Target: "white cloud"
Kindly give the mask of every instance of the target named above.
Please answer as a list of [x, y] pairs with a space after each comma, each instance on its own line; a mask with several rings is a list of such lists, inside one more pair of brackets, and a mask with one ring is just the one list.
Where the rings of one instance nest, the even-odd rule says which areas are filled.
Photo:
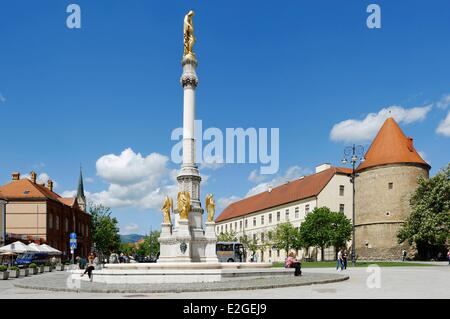
[[267, 175], [262, 175], [258, 173], [259, 171], [260, 170], [256, 169], [252, 171], [251, 170], [250, 176], [249, 174], [248, 180], [255, 183], [259, 183], [267, 179]]
[[336, 141], [340, 141], [349, 143], [352, 142], [366, 142], [372, 140], [384, 122], [389, 117], [393, 117], [398, 122], [407, 124], [419, 121], [423, 121], [428, 113], [431, 109], [433, 105], [425, 105], [427, 106], [417, 107], [407, 109], [400, 106], [389, 106], [391, 107], [381, 109], [378, 113], [369, 113], [363, 120], [351, 119], [340, 122], [334, 125], [330, 133], [331, 140]]
[[95, 179], [91, 177], [88, 177], [84, 179], [86, 181], [84, 182], [90, 183], [94, 183], [95, 181]]
[[120, 155], [110, 154], [100, 157], [96, 163], [97, 175], [110, 185], [105, 190], [87, 195], [88, 199], [96, 203], [100, 203], [109, 207], [116, 207], [133, 206], [142, 209], [153, 209], [159, 211], [166, 195], [176, 198], [177, 190], [176, 179], [177, 171], [168, 167], [169, 157], [157, 153], [153, 153], [144, 157], [140, 153], [136, 153], [130, 148], [126, 148]]
[[440, 101], [436, 103], [437, 107], [441, 109], [446, 109], [450, 104], [450, 94], [446, 94], [444, 95], [443, 95]]
[[124, 231], [121, 231], [122, 236], [123, 235], [126, 235], [136, 233], [138, 232], [140, 228], [137, 224], [133, 223], [130, 223], [124, 227]]
[[450, 111], [449, 111], [445, 119], [441, 121], [437, 129], [436, 130], [437, 133], [447, 137], [450, 137]]
[[217, 205], [220, 210], [226, 209], [225, 208], [234, 202], [235, 202], [241, 199], [240, 197], [234, 196], [231, 196], [229, 197], [218, 198]]
[[77, 191], [75, 190], [68, 190], [67, 192], [67, 190], [63, 192], [60, 195], [61, 197], [66, 198], [72, 198], [76, 197], [77, 193]]
[[248, 191], [245, 197], [248, 197], [268, 190], [269, 186], [273, 188], [283, 184], [289, 181], [295, 180], [296, 179], [307, 174], [310, 174], [310, 170], [295, 165], [288, 168], [283, 175], [278, 175], [271, 180], [272, 181], [264, 182], [260, 183]]

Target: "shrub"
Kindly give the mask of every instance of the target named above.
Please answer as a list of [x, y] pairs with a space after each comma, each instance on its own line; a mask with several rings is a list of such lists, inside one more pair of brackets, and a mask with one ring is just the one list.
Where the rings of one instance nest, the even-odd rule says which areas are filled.
[[17, 271], [20, 269], [16, 266], [12, 266], [8, 268], [10, 269], [9, 270]]
[[4, 272], [7, 271], [8, 268], [6, 266], [0, 265], [0, 272]]
[[30, 263], [28, 267], [32, 269], [38, 268], [36, 267], [38, 266], [34, 263], [31, 263], [31, 265]]

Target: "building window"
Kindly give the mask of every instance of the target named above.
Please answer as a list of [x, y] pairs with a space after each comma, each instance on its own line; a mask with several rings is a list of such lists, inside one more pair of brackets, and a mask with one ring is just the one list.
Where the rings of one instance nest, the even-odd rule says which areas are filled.
[[285, 214], [285, 220], [288, 221], [289, 221], [289, 209], [286, 209]]
[[65, 231], [68, 232], [69, 230], [69, 222], [67, 216], [65, 219]]
[[253, 234], [253, 241], [256, 241], [257, 239], [257, 235], [255, 234]]
[[340, 213], [344, 213], [345, 205], [344, 204], [340, 204], [339, 207], [339, 211]]
[[232, 230], [232, 223], [230, 223], [230, 233]]
[[253, 220], [253, 226], [256, 226], [256, 217], [254, 217]]
[[295, 219], [298, 219], [299, 217], [299, 207], [295, 207]]
[[270, 212], [269, 217], [269, 224], [273, 223], [272, 222], [272, 215]]
[[264, 215], [262, 215], [261, 218], [261, 225], [264, 225]]
[[53, 216], [50, 212], [49, 217], [49, 229], [52, 229], [53, 227]]
[[271, 240], [272, 240], [272, 235], [273, 237], [272, 232], [273, 231], [268, 231], [268, 239]]
[[61, 229], [60, 228], [60, 221], [59, 216], [56, 216], [55, 225], [57, 230]]
[[235, 231], [237, 231], [237, 222], [235, 222], [234, 227]]
[[393, 189], [393, 182], [389, 182], [388, 185], [388, 189], [391, 189], [389, 190]]
[[280, 250], [277, 250], [277, 257], [280, 257]]
[[273, 257], [272, 256], [272, 250], [269, 250], [269, 258]]
[[263, 233], [261, 233], [261, 241], [264, 242], [265, 234]]
[[340, 196], [344, 196], [344, 189], [345, 189], [344, 185], [340, 185], [339, 188], [339, 194]]
[[248, 228], [248, 219], [246, 219], [245, 222], [245, 228]]
[[307, 215], [310, 211], [310, 205], [308, 204], [306, 205], [305, 206], [305, 212]]
[[281, 221], [280, 220], [280, 213], [278, 210], [277, 215], [277, 222]]
[[225, 225], [225, 231], [227, 234], [228, 230], [228, 225]]

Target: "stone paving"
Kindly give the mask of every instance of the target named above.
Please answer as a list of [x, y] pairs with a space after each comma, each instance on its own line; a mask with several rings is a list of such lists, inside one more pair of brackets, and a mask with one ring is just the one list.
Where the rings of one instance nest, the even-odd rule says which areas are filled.
[[164, 293], [173, 292], [177, 293], [184, 292], [219, 291], [242, 290], [267, 289], [284, 287], [299, 286], [330, 283], [342, 281], [349, 279], [348, 274], [322, 273], [308, 273], [298, 277], [292, 276], [288, 276], [267, 278], [232, 280], [208, 283], [158, 284], [110, 284], [91, 282], [80, 280], [79, 274], [72, 274], [68, 272], [54, 272], [56, 273], [39, 275], [13, 282], [14, 286], [20, 288], [65, 292], [109, 293]]

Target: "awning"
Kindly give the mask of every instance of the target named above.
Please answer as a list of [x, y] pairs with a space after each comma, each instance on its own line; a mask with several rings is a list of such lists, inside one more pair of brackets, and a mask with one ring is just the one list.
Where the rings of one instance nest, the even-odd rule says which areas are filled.
[[2, 247], [0, 247], [0, 253], [6, 252], [10, 252], [19, 254], [24, 253], [29, 253], [36, 252], [33, 250], [25, 244], [19, 241], [17, 241], [15, 242], [10, 244]]

